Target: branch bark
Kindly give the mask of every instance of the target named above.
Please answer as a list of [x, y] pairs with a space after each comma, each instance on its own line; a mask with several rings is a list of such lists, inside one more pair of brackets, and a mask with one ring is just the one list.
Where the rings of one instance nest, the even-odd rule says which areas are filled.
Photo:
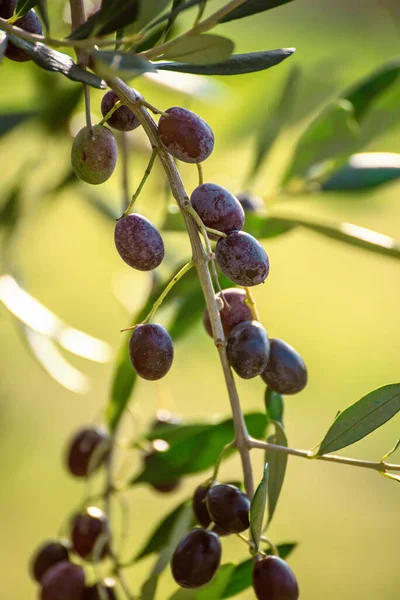
[[140, 97], [118, 77], [108, 80], [109, 85], [124, 104], [130, 108], [141, 123], [147, 135], [152, 146], [157, 149], [158, 155], [168, 179], [172, 193], [178, 204], [189, 236], [192, 249], [192, 259], [196, 268], [209, 314], [213, 335], [214, 342], [217, 347], [229, 397], [235, 429], [235, 444], [240, 454], [243, 470], [244, 482], [247, 495], [252, 498], [254, 491], [254, 487], [249, 445], [250, 438], [245, 423], [236, 386], [226, 353], [226, 343], [209, 269], [210, 257], [205, 250], [200, 237], [198, 227], [185, 208], [190, 203], [178, 171], [172, 158], [160, 143], [156, 124], [150, 114], [140, 103]]

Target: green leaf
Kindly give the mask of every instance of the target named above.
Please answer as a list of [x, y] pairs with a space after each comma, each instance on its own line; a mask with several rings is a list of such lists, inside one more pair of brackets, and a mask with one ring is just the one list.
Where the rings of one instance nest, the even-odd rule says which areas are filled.
[[270, 421], [277, 421], [283, 425], [284, 407], [284, 401], [282, 396], [278, 393], [267, 387], [265, 391], [265, 404], [266, 408], [267, 416]]
[[91, 52], [95, 62], [96, 70], [105, 77], [114, 76], [119, 76], [126, 79], [136, 77], [146, 72], [155, 72], [156, 69], [151, 62], [139, 55], [119, 52], [107, 51], [99, 51], [98, 50]]
[[[270, 450], [266, 450], [265, 455], [265, 460], [268, 464], [268, 516], [267, 525], [269, 525], [274, 515], [276, 509], [283, 484], [287, 465], [288, 455], [283, 453]], [[288, 444], [285, 432], [281, 424], [278, 421], [274, 422], [275, 429], [275, 433], [268, 438], [267, 442], [274, 444], [287, 447]]]
[[175, 0], [172, 7], [171, 11], [162, 16], [158, 19], [152, 22], [146, 30], [156, 27], [162, 23], [166, 21], [170, 23], [175, 21], [181, 12], [185, 11], [188, 9], [201, 4], [204, 0], [187, 0], [186, 2], [182, 2], [179, 0]]
[[[153, 456], [152, 460], [148, 462], [141, 473], [131, 480], [130, 484], [135, 485], [139, 483], [164, 483], [175, 479], [181, 476], [200, 472], [208, 469], [214, 465], [220, 454], [223, 447], [232, 441], [234, 434], [234, 427], [232, 419], [228, 419], [219, 423], [211, 424], [197, 424], [173, 428], [163, 431], [159, 430], [158, 435], [167, 441], [170, 446], [168, 450]], [[244, 416], [250, 435], [256, 438], [263, 437], [267, 422], [266, 416], [261, 413], [251, 413]]]
[[139, 0], [116, 0], [112, 1], [103, 1], [100, 9], [93, 14], [88, 20], [75, 29], [69, 37], [71, 39], [84, 39], [93, 34], [103, 35], [114, 32], [129, 25], [137, 20], [139, 8]]
[[400, 76], [400, 58], [387, 63], [359, 82], [354, 85], [343, 93], [343, 97], [353, 104], [354, 110], [354, 116], [356, 120], [360, 122], [366, 113], [379, 95], [388, 90], [393, 84], [399, 80]]
[[[138, 561], [152, 553], [158, 553], [167, 543], [170, 533], [170, 532], [179, 518], [188, 502], [186, 501], [180, 504], [161, 521], [153, 531], [143, 547], [135, 557], [134, 561]], [[188, 529], [196, 524], [193, 517], [189, 525]]]
[[288, 76], [282, 91], [275, 106], [272, 110], [268, 109], [268, 114], [262, 116], [262, 120], [256, 130], [256, 146], [253, 163], [250, 170], [248, 181], [252, 181], [258, 172], [286, 123], [296, 102], [300, 79], [300, 70], [296, 64], [290, 72]]
[[209, 75], [233, 75], [249, 73], [260, 71], [267, 69], [278, 64], [290, 56], [295, 52], [295, 48], [283, 48], [274, 50], [267, 51], [233, 55], [226, 60], [212, 64], [206, 64], [203, 62], [188, 64], [182, 62], [154, 63], [158, 69], [196, 74]]
[[222, 23], [243, 18], [251, 15], [260, 13], [287, 3], [292, 0], [247, 0], [244, 4], [234, 9], [219, 21]]
[[371, 152], [372, 153], [361, 153], [350, 156], [348, 162], [331, 175], [320, 187], [325, 191], [356, 191], [374, 188], [400, 178], [400, 154]]
[[[400, 247], [393, 238], [353, 224], [347, 223], [333, 223], [329, 224], [313, 222], [302, 218], [285, 219], [288, 222], [316, 232], [332, 239], [366, 250], [382, 255], [400, 259]], [[253, 233], [250, 229], [248, 233]]]
[[172, 321], [169, 325], [168, 330], [171, 336], [175, 341], [185, 334], [194, 326], [200, 322], [205, 307], [205, 303], [202, 291], [198, 282], [197, 288], [183, 298], [178, 307], [175, 313]]
[[268, 487], [268, 464], [266, 464], [264, 468], [264, 474], [262, 479], [256, 490], [250, 506], [250, 528], [252, 539], [257, 550], [259, 549], [260, 539], [262, 533], [265, 510], [266, 506]]
[[390, 384], [377, 389], [365, 396], [360, 400], [340, 413], [329, 430], [321, 443], [316, 455], [317, 456], [339, 450], [356, 442], [363, 438], [395, 416], [400, 410], [400, 384]]
[[23, 111], [19, 112], [13, 112], [0, 114], [0, 137], [6, 134], [16, 127], [33, 117], [37, 115], [37, 113], [32, 111]]
[[227, 38], [212, 34], [202, 34], [200, 35], [192, 35], [181, 38], [177, 38], [176, 42], [172, 42], [171, 44], [163, 55], [163, 58], [169, 60], [178, 60], [198, 65], [214, 64], [224, 60], [230, 56], [234, 48], [234, 43]]
[[153, 20], [167, 7], [171, 0], [152, 0], [150, 3], [149, 0], [139, 0], [139, 10], [137, 22], [135, 24], [135, 29], [138, 31], [142, 29], [146, 25]]
[[294, 178], [303, 179], [310, 175], [311, 167], [322, 164], [328, 160], [348, 154], [354, 148], [359, 137], [359, 128], [354, 116], [354, 107], [348, 100], [337, 100], [321, 113], [309, 126], [301, 137], [296, 147], [292, 162], [284, 178], [284, 184]]
[[15, 46], [25, 51], [38, 66], [46, 70], [60, 73], [72, 80], [86, 83], [92, 87], [106, 89], [106, 83], [92, 73], [83, 69], [74, 63], [74, 61], [67, 55], [54, 50], [41, 43], [34, 43], [17, 37], [13, 35], [9, 34], [9, 38]]
[[[236, 565], [229, 582], [222, 595], [221, 599], [229, 598], [238, 594], [252, 586], [252, 573], [254, 565], [253, 559], [251, 558]], [[286, 544], [279, 544], [277, 548], [279, 555], [282, 559], [286, 559], [293, 551], [297, 545], [296, 543], [288, 543]], [[268, 550], [265, 552], [270, 555], [272, 551]]]

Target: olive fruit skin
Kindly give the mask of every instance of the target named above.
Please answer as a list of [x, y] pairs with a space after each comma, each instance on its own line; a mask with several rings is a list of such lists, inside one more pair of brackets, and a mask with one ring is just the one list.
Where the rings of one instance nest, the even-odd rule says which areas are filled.
[[148, 380], [156, 380], [165, 376], [171, 367], [174, 353], [172, 340], [169, 334], [165, 328], [158, 324], [150, 323], [139, 325], [135, 328], [129, 342], [129, 351], [131, 363], [139, 376]]
[[201, 587], [211, 581], [215, 574], [220, 564], [221, 558], [221, 544], [217, 534], [202, 528], [198, 528], [191, 531], [182, 539], [175, 550], [171, 562], [171, 566], [172, 574], [175, 580], [181, 587], [193, 589]]
[[257, 285], [265, 281], [269, 273], [269, 261], [267, 253], [259, 242], [252, 235], [239, 231], [231, 232], [226, 238], [221, 238], [216, 245], [216, 260], [222, 272], [236, 284], [244, 286], [252, 286]]
[[41, 581], [41, 585], [40, 600], [83, 600], [85, 576], [83, 570], [80, 566], [73, 564], [68, 561], [63, 561], [55, 565], [47, 571]]
[[36, 551], [31, 560], [30, 567], [30, 571], [33, 578], [40, 583], [45, 573], [55, 565], [61, 562], [69, 561], [69, 554], [67, 545], [57, 540], [50, 540], [41, 545]]
[[[43, 34], [42, 26], [38, 17], [33, 9], [31, 9], [24, 15], [15, 21], [13, 24], [27, 32], [39, 35]], [[16, 46], [9, 40], [4, 54], [9, 59], [18, 62], [26, 62], [31, 60], [31, 58], [27, 52]]]
[[18, 0], [0, 0], [0, 17], [4, 19], [8, 19], [13, 16], [14, 11], [16, 6], [16, 1]]
[[261, 198], [257, 196], [247, 193], [237, 193], [237, 198], [241, 205], [245, 213], [256, 213], [262, 211], [264, 208], [264, 204]]
[[192, 500], [192, 506], [194, 514], [198, 522], [202, 527], [206, 528], [211, 524], [211, 520], [206, 504], [206, 499], [210, 486], [209, 482], [204, 484], [200, 484], [195, 490]]
[[[228, 337], [233, 328], [241, 322], [252, 320], [253, 316], [249, 305], [245, 303], [246, 298], [246, 294], [245, 290], [238, 288], [228, 288], [222, 291], [222, 294], [225, 300], [222, 310], [220, 312], [220, 316], [225, 336]], [[203, 317], [203, 324], [208, 334], [212, 337], [211, 323], [209, 317], [208, 310], [205, 309]], [[222, 297], [220, 291], [216, 296], [217, 299]], [[229, 309], [226, 305], [226, 302], [229, 306]]]
[[258, 321], [245, 321], [237, 325], [231, 332], [228, 340], [227, 351], [230, 364], [239, 376], [245, 379], [249, 379], [258, 376], [264, 371], [267, 366], [270, 352], [270, 344], [266, 331]]
[[[93, 507], [89, 507], [85, 512], [77, 514], [72, 518], [71, 533], [71, 540], [74, 551], [80, 556], [88, 560], [95, 558], [104, 558], [107, 554], [109, 549], [108, 545], [109, 529], [107, 517], [100, 509]], [[96, 544], [100, 536], [104, 537], [102, 547], [96, 548]], [[91, 555], [94, 550], [98, 552], [98, 556], [92, 557]]]
[[240, 533], [249, 528], [249, 519], [250, 501], [246, 495], [235, 486], [227, 484], [220, 484], [210, 488], [207, 495], [206, 502], [208, 512], [213, 522], [226, 533]]
[[258, 600], [297, 600], [299, 597], [299, 590], [297, 581], [292, 571], [287, 563], [279, 557], [275, 556], [269, 556], [257, 562], [253, 568], [252, 579], [252, 585]]
[[82, 600], [103, 600], [103, 596], [100, 595], [99, 586], [105, 594], [105, 598], [108, 600], [117, 600], [117, 596], [115, 590], [115, 583], [113, 579], [108, 578], [101, 582], [101, 583], [90, 586], [85, 587], [83, 594]]
[[90, 184], [97, 185], [105, 182], [110, 178], [116, 166], [118, 152], [118, 148], [113, 134], [110, 129], [101, 125], [93, 125], [92, 132], [88, 126], [83, 127], [76, 136], [73, 142], [71, 152], [71, 161], [72, 167], [76, 175], [82, 180]]
[[103, 429], [99, 427], [85, 427], [77, 432], [70, 441], [67, 451], [67, 456], [66, 461], [69, 472], [73, 475], [81, 478], [86, 477], [98, 469], [106, 461], [109, 451], [109, 437], [107, 432]]
[[[150, 465], [153, 458], [158, 455], [162, 452], [168, 449], [168, 444], [164, 440], [158, 439], [152, 441], [151, 447], [148, 451], [143, 454], [143, 458], [145, 467]], [[150, 483], [151, 487], [155, 490], [161, 493], [170, 493], [174, 491], [180, 487], [181, 481], [179, 478], [174, 480], [160, 483]]]
[[[227, 234], [235, 230], [241, 230], [244, 224], [245, 215], [242, 206], [232, 193], [223, 187], [213, 183], [204, 183], [195, 188], [191, 195], [190, 202], [202, 220], [205, 226], [212, 228]], [[216, 235], [208, 234], [213, 239], [220, 239]]]
[[270, 357], [266, 368], [261, 375], [262, 379], [266, 382], [271, 389], [278, 393], [288, 395], [297, 393], [304, 389], [307, 383], [308, 377], [306, 366], [300, 355], [288, 344], [282, 340], [278, 339], [270, 339]]
[[[131, 131], [140, 126], [140, 122], [134, 114], [131, 109], [124, 105], [117, 109], [107, 121], [108, 126], [121, 131]], [[113, 90], [108, 90], [102, 98], [101, 107], [101, 111], [104, 118], [109, 111], [110, 111], [119, 99]]]
[[166, 112], [168, 116], [161, 115], [158, 125], [158, 131], [161, 143], [170, 154], [181, 161], [188, 163], [199, 163], [204, 161], [212, 152], [214, 145], [214, 136], [212, 130], [206, 122], [193, 112], [179, 107], [171, 107]]
[[164, 257], [164, 244], [161, 236], [157, 228], [145, 217], [136, 213], [131, 213], [119, 220], [116, 225], [114, 235], [115, 246], [121, 258], [130, 266], [135, 269], [142, 271], [149, 271], [154, 269], [159, 266]]

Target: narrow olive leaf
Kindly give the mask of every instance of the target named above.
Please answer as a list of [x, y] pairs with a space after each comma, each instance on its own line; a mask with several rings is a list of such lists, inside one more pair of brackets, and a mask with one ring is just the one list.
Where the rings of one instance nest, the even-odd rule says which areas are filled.
[[67, 55], [54, 50], [41, 43], [33, 43], [10, 34], [9, 37], [13, 44], [25, 51], [38, 66], [46, 70], [60, 73], [72, 80], [86, 83], [91, 86], [97, 88], [106, 89], [106, 83], [92, 73], [81, 68]]
[[[270, 450], [266, 450], [265, 455], [265, 460], [268, 464], [268, 514], [267, 527], [270, 523], [274, 515], [278, 502], [285, 476], [287, 464], [288, 455], [281, 452], [277, 452]], [[287, 447], [288, 445], [286, 434], [281, 424], [278, 421], [274, 422], [275, 429], [275, 433], [268, 438], [267, 442], [274, 444]]]
[[22, 330], [29, 349], [37, 361], [50, 377], [51, 377], [59, 384], [70, 391], [79, 394], [86, 394], [90, 389], [90, 383], [88, 377], [69, 363], [64, 357], [55, 343], [48, 337], [35, 331], [22, 324]]
[[[168, 449], [153, 456], [151, 460], [146, 464], [142, 472], [131, 480], [130, 484], [135, 485], [141, 483], [164, 483], [175, 479], [181, 476], [200, 472], [209, 469], [214, 465], [221, 453], [221, 449], [231, 441], [234, 433], [233, 419], [228, 419], [219, 423], [211, 424], [195, 424], [191, 426], [186, 426], [186, 432], [175, 428], [178, 432], [174, 435], [172, 428], [163, 435], [169, 445]], [[251, 436], [257, 438], [263, 437], [267, 423], [266, 416], [262, 413], [250, 413], [245, 416], [245, 421]], [[229, 457], [228, 452], [224, 458]]]
[[93, 34], [103, 35], [114, 32], [135, 22], [138, 16], [139, 4], [139, 0], [118, 0], [111, 2], [102, 2], [100, 9], [94, 13], [91, 17], [72, 32], [69, 37], [71, 39], [85, 39]]
[[6, 32], [2, 31], [0, 31], [0, 62], [2, 62], [7, 47], [8, 39]]
[[68, 351], [86, 359], [102, 363], [108, 362], [111, 354], [109, 345], [105, 342], [69, 326], [21, 287], [13, 276], [5, 274], [0, 277], [0, 300], [15, 317], [31, 329], [49, 338]]
[[283, 425], [284, 409], [284, 401], [282, 396], [278, 393], [267, 387], [265, 391], [265, 395], [264, 397], [266, 409], [267, 416], [270, 421], [276, 421]]
[[188, 9], [201, 4], [204, 0], [190, 0], [184, 1], [178, 0], [174, 0], [171, 10], [167, 13], [151, 23], [145, 30], [146, 31], [153, 28], [158, 26], [166, 21], [169, 23], [173, 23], [179, 15], [180, 13], [185, 11]]
[[387, 153], [372, 152], [368, 153], [360, 153], [350, 156], [348, 162], [331, 175], [320, 187], [325, 191], [357, 191], [361, 190], [372, 189], [400, 178], [400, 154], [392, 153]]
[[268, 464], [266, 464], [264, 468], [264, 475], [259, 485], [256, 490], [250, 506], [250, 526], [251, 536], [257, 550], [258, 551], [263, 528], [263, 524], [266, 505], [268, 489]]
[[397, 414], [400, 410], [400, 383], [386, 385], [371, 392], [357, 402], [340, 413], [332, 425], [321, 443], [317, 452], [316, 456], [336, 451], [348, 446], [360, 440], [385, 423]]
[[234, 75], [250, 73], [265, 70], [278, 64], [290, 56], [295, 52], [295, 48], [282, 48], [273, 50], [243, 54], [235, 54], [226, 60], [212, 64], [198, 63], [187, 64], [183, 62], [154, 63], [157, 69], [203, 75]]
[[167, 567], [178, 544], [184, 535], [189, 531], [193, 517], [193, 513], [191, 505], [187, 503], [184, 507], [178, 518], [171, 529], [167, 545], [162, 550], [159, 555], [152, 571], [152, 576], [159, 576], [166, 567]]
[[[229, 598], [238, 594], [252, 586], [252, 573], [254, 565], [254, 560], [251, 558], [236, 565], [229, 582], [225, 589], [221, 599]], [[296, 543], [277, 544], [278, 555], [283, 559], [286, 559], [293, 551], [297, 545]], [[270, 548], [265, 552], [270, 555], [271, 553]]]
[[149, 23], [159, 16], [162, 11], [167, 7], [171, 0], [152, 0], [150, 3], [149, 0], [139, 0], [139, 6], [138, 15], [137, 19], [135, 23], [135, 28], [138, 32]]
[[256, 129], [256, 146], [254, 154], [253, 164], [251, 165], [249, 175], [247, 179], [248, 184], [254, 179], [273, 146], [279, 135], [287, 122], [293, 107], [296, 103], [300, 80], [301, 71], [296, 64], [291, 70], [275, 105], [272, 109], [269, 109], [267, 114], [263, 114], [261, 121]]
[[[136, 562], [153, 553], [158, 553], [167, 544], [170, 533], [185, 507], [189, 503], [186, 501], [180, 504], [159, 523], [149, 537], [142, 548], [135, 556], [132, 562]], [[195, 520], [193, 516], [188, 528], [195, 525]]]
[[96, 51], [91, 52], [95, 62], [96, 69], [103, 77], [116, 76], [116, 75], [126, 79], [130, 79], [138, 76], [146, 72], [155, 72], [156, 70], [152, 63], [143, 57], [138, 55], [119, 52], [107, 51]]
[[308, 127], [301, 137], [296, 147], [292, 161], [283, 179], [283, 184], [293, 179], [305, 179], [310, 173], [310, 169], [316, 165], [320, 165], [330, 159], [348, 155], [354, 149], [359, 138], [359, 126], [354, 117], [354, 107], [348, 100], [337, 100], [329, 105]]
[[37, 115], [38, 113], [31, 111], [23, 111], [19, 112], [15, 112], [0, 114], [0, 137], [6, 134], [13, 129], [31, 118]]
[[365, 78], [358, 82], [343, 93], [341, 96], [351, 102], [354, 108], [354, 116], [356, 120], [360, 122], [363, 118], [365, 114], [371, 107], [379, 95], [385, 92], [395, 83], [399, 81], [400, 77], [400, 58], [387, 63], [383, 66], [379, 68]]
[[[378, 254], [395, 258], [400, 260], [400, 245], [392, 238], [383, 234], [349, 223], [332, 223], [328, 224], [315, 222], [300, 218], [285, 218], [287, 224], [292, 223], [293, 227], [297, 225], [309, 230], [319, 233], [326, 237]], [[246, 230], [253, 235], [255, 234], [248, 227], [248, 222], [246, 216]], [[277, 220], [281, 223], [281, 217]], [[270, 220], [275, 220], [275, 217]]]
[[187, 36], [182, 38], [177, 38], [175, 42], [171, 42], [171, 44], [163, 54], [163, 58], [169, 60], [179, 60], [185, 63], [191, 63], [195, 65], [201, 65], [214, 64], [218, 62], [223, 61], [229, 57], [232, 53], [234, 48], [234, 43], [227, 38], [217, 35], [209, 34]]
[[234, 9], [220, 20], [221, 23], [227, 22], [239, 19], [266, 11], [273, 8], [280, 6], [287, 3], [292, 0], [248, 0], [240, 6]]
[[204, 311], [205, 306], [204, 297], [199, 284], [196, 289], [183, 298], [178, 307], [168, 328], [168, 330], [171, 336], [175, 341], [188, 332], [192, 328], [201, 322], [201, 317]]

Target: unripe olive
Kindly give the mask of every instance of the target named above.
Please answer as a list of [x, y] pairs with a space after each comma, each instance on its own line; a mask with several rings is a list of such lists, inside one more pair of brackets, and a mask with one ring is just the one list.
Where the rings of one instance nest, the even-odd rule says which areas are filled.
[[78, 177], [87, 183], [96, 185], [103, 183], [110, 178], [115, 168], [117, 159], [118, 149], [115, 139], [111, 131], [106, 127], [99, 125], [95, 125], [91, 128], [87, 126], [83, 127], [78, 133], [74, 140], [71, 151], [71, 162], [73, 169]]

